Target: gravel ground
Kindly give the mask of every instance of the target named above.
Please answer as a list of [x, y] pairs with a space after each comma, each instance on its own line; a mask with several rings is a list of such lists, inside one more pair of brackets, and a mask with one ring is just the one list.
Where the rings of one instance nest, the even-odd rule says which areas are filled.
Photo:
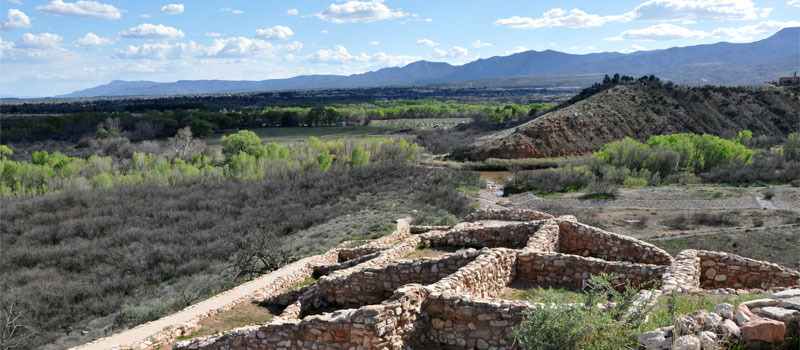
[[672, 209], [680, 210], [693, 209], [758, 209], [763, 207], [755, 197], [751, 196], [732, 199], [710, 200], [692, 200], [678, 199], [674, 200], [664, 199], [658, 200], [636, 199], [619, 199], [613, 200], [591, 199], [545, 199], [539, 198], [530, 193], [511, 195], [510, 200], [516, 206], [523, 206], [531, 208], [549, 207], [574, 208], [610, 208], [621, 209], [626, 208], [659, 209], [665, 210]]

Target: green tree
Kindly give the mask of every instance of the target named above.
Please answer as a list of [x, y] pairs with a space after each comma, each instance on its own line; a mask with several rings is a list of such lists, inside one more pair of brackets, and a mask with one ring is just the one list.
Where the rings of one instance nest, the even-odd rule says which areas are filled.
[[333, 162], [333, 158], [331, 154], [330, 153], [326, 151], [327, 152], [319, 153], [317, 156], [317, 162], [320, 170], [324, 172], [328, 170]]
[[194, 120], [188, 124], [191, 129], [193, 135], [197, 137], [204, 137], [212, 135], [214, 131], [214, 125], [208, 121], [202, 120]]
[[262, 149], [262, 143], [260, 138], [253, 132], [249, 130], [241, 130], [235, 134], [228, 135], [221, 137], [222, 145], [222, 151], [226, 158], [229, 159], [233, 156], [241, 152], [243, 152], [252, 155]]

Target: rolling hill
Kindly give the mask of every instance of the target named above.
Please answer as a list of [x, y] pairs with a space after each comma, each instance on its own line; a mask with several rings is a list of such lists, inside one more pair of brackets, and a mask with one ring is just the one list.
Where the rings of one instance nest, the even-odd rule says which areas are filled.
[[465, 158], [476, 160], [491, 158], [525, 158], [554, 157], [586, 154], [597, 150], [604, 144], [627, 137], [643, 141], [653, 135], [686, 132], [712, 134], [728, 138], [735, 136], [738, 131], [748, 129], [756, 135], [783, 137], [800, 129], [800, 96], [797, 89], [775, 89], [771, 90], [739, 87], [683, 87], [632, 83], [617, 85], [574, 103], [564, 105], [557, 109], [527, 123], [478, 138], [472, 145], [458, 152]]
[[257, 81], [200, 80], [184, 80], [166, 83], [142, 81], [113, 81], [108, 84], [74, 92], [60, 97], [82, 97], [148, 95], [171, 95], [325, 88], [343, 88], [485, 80], [509, 77], [562, 75], [603, 74], [617, 72], [634, 75], [654, 74], [682, 85], [746, 85], [757, 84], [800, 70], [800, 27], [783, 29], [770, 37], [759, 41], [748, 43], [719, 43], [650, 51], [641, 51], [627, 54], [606, 52], [577, 55], [550, 50], [542, 51], [528, 51], [510, 55], [481, 59], [459, 66], [441, 62], [418, 61], [402, 67], [384, 68], [376, 71], [346, 76], [334, 75], [312, 75]]

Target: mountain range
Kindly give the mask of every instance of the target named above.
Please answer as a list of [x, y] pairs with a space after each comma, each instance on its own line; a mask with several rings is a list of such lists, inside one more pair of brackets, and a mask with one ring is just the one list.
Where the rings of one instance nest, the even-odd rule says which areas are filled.
[[59, 97], [138, 96], [225, 93], [278, 90], [365, 87], [471, 81], [512, 77], [559, 76], [594, 74], [612, 74], [616, 72], [634, 76], [653, 74], [682, 85], [747, 85], [758, 84], [791, 74], [800, 69], [800, 27], [783, 29], [766, 39], [748, 43], [720, 43], [628, 53], [607, 52], [578, 55], [549, 50], [543, 51], [527, 51], [506, 56], [497, 56], [457, 66], [442, 62], [417, 61], [402, 67], [384, 68], [380, 70], [346, 76], [338, 75], [306, 75], [283, 79], [273, 79], [257, 81], [203, 80], [182, 80], [174, 82], [124, 81], [115, 80], [107, 84], [73, 92]]

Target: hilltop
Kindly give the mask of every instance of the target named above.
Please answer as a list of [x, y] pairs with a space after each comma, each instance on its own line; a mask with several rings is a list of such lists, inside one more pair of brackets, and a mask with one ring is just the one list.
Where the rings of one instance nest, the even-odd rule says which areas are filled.
[[470, 159], [555, 157], [586, 154], [596, 150], [606, 143], [628, 137], [643, 141], [653, 135], [686, 132], [731, 137], [741, 130], [748, 129], [756, 135], [779, 136], [783, 137], [798, 130], [800, 123], [800, 107], [797, 90], [787, 89], [768, 90], [739, 87], [679, 87], [670, 85], [633, 83], [617, 85], [578, 101], [571, 100], [555, 110], [527, 123], [482, 137], [460, 152]]
[[621, 71], [636, 75], [655, 73], [665, 79], [684, 85], [744, 85], [759, 84], [772, 77], [790, 74], [799, 69], [797, 58], [800, 54], [800, 27], [784, 29], [765, 39], [749, 43], [735, 43], [721, 42], [713, 44], [671, 48], [663, 50], [641, 51], [626, 54], [614, 52], [582, 54], [572, 54], [551, 50], [539, 51], [531, 50], [514, 54], [481, 59], [457, 66], [442, 62], [417, 61], [402, 67], [390, 67], [371, 72], [349, 75], [308, 75], [282, 79], [272, 79], [257, 81], [201, 80], [182, 80], [174, 82], [126, 81], [113, 81], [108, 84], [73, 92], [59, 97], [142, 96], [221, 93], [278, 90], [333, 88], [345, 88], [474, 81], [515, 77], [542, 77], [536, 81], [548, 80], [553, 76], [560, 76], [561, 81], [579, 82], [583, 80], [582, 75]]

